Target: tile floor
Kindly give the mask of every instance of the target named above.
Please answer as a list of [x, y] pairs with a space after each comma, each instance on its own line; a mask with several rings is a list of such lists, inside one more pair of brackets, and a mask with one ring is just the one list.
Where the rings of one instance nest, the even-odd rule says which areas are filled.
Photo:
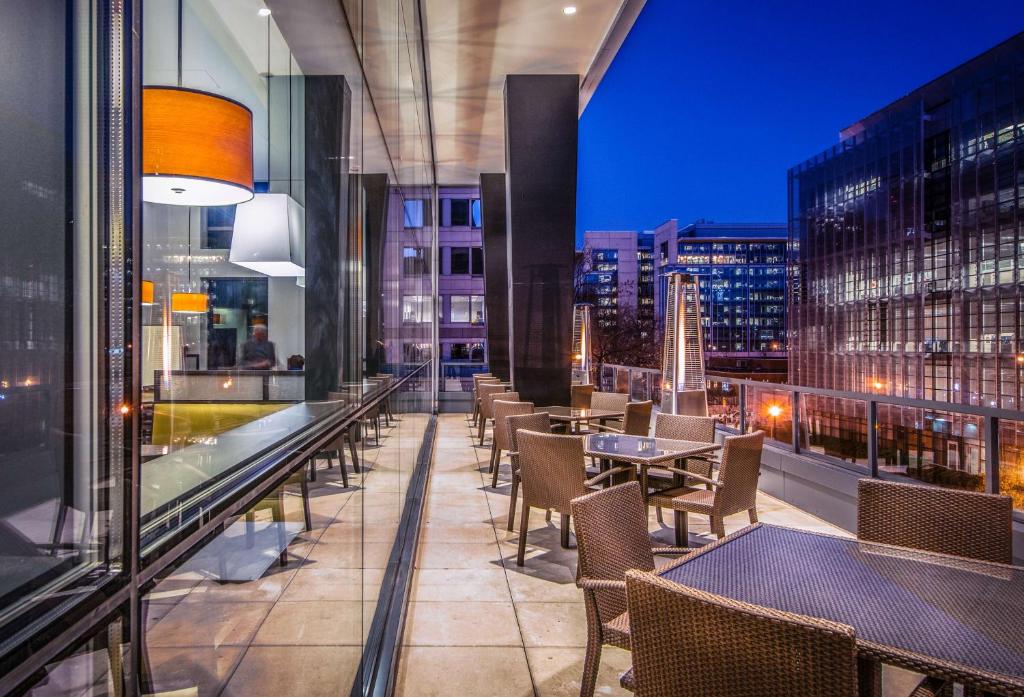
[[[363, 640], [373, 614], [386, 560], [390, 553], [404, 501], [406, 487], [429, 418], [422, 414], [401, 414], [393, 426], [382, 429], [381, 446], [367, 445], [360, 450], [362, 474], [353, 475], [349, 461], [350, 487], [343, 487], [337, 465], [328, 471], [325, 459], [319, 462], [317, 482], [309, 484], [313, 530], [300, 534], [288, 548], [289, 563], [283, 568], [275, 562], [259, 580], [243, 583], [221, 583], [196, 573], [171, 573], [146, 598], [146, 644], [154, 694], [249, 697], [301, 694], [305, 697], [336, 697], [349, 694], [361, 659]], [[288, 521], [302, 521], [301, 501], [296, 490], [286, 501]]]
[[[479, 447], [465, 415], [442, 415], [439, 419], [437, 439], [399, 668], [397, 694], [406, 697], [439, 697], [443, 695], [465, 695], [562, 697], [579, 694], [586, 630], [582, 595], [575, 585], [576, 550], [560, 548], [557, 517], [549, 524], [539, 512], [532, 514], [525, 567], [515, 566], [518, 532], [506, 531], [509, 489], [507, 457], [502, 460], [502, 476], [497, 490], [490, 489], [490, 476], [486, 474], [490, 444]], [[759, 516], [763, 522], [844, 534], [842, 530], [768, 496], [759, 497]], [[618, 675], [631, 664], [628, 652], [606, 646], [603, 653], [597, 695], [628, 695], [618, 684]], [[706, 521], [694, 515], [690, 521], [691, 545], [713, 540]], [[667, 544], [672, 544], [672, 530], [657, 523], [652, 512], [650, 530]], [[745, 514], [726, 519], [727, 532], [747, 525]]]

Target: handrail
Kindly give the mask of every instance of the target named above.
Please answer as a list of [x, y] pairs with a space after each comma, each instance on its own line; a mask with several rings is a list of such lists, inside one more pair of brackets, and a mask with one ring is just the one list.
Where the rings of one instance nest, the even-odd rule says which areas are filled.
[[433, 361], [427, 360], [397, 379], [386, 388], [376, 392], [356, 408], [343, 410], [311, 423], [305, 428], [291, 433], [281, 440], [237, 464], [240, 476], [236, 476], [233, 483], [207, 507], [192, 516], [183, 524], [151, 541], [143, 551], [145, 566], [141, 573], [141, 581], [147, 581], [175, 562], [208, 535], [219, 531], [219, 526], [247, 509], [283, 483], [324, 445], [336, 438], [340, 433], [424, 371]]

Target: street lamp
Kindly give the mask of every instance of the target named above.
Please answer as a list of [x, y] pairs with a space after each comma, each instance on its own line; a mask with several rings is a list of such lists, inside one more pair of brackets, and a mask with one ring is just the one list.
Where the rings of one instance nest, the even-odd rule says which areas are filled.
[[772, 419], [772, 440], [776, 440], [776, 427], [777, 419], [782, 413], [782, 409], [778, 404], [773, 404], [768, 407], [768, 414]]

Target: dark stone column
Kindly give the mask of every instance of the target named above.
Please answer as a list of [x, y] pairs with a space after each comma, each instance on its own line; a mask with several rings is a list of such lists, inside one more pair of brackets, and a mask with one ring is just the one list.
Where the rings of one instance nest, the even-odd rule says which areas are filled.
[[513, 381], [522, 398], [538, 405], [569, 405], [571, 377], [571, 332], [575, 238], [579, 77], [575, 75], [508, 75], [505, 86], [505, 107], [508, 261], [510, 277], [510, 338]]
[[487, 351], [489, 371], [507, 381], [510, 376], [509, 330], [508, 253], [506, 227], [506, 179], [504, 173], [485, 173], [480, 175], [480, 184], [482, 207], [482, 229], [485, 270], [485, 288]]
[[348, 169], [351, 93], [344, 76], [307, 76], [305, 82], [305, 249], [306, 271], [305, 316], [305, 396], [307, 400], [323, 399], [343, 381], [343, 322], [346, 257], [348, 253], [349, 209], [349, 176]]
[[368, 375], [373, 375], [383, 370], [386, 361], [383, 344], [383, 269], [389, 196], [387, 173], [361, 175], [362, 186], [365, 193], [365, 221], [364, 225], [366, 273], [366, 371]]

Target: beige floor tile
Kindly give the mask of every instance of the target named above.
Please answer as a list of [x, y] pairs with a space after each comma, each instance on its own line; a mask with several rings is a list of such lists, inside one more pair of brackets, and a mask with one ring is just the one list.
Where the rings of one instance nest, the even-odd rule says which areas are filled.
[[508, 647], [523, 646], [512, 602], [497, 603], [493, 602], [410, 602], [408, 611], [406, 628], [403, 644], [415, 646], [504, 646]]
[[210, 580], [200, 583], [184, 598], [184, 602], [250, 602], [254, 601], [273, 602], [280, 597], [296, 573], [298, 568], [296, 561], [290, 561], [288, 565], [282, 568], [277, 564], [272, 565], [264, 576], [252, 582], [234, 582], [224, 583]]
[[440, 543], [428, 542], [419, 545], [417, 563], [417, 568], [428, 569], [472, 569], [487, 568], [489, 564], [501, 569], [501, 563], [498, 546], [494, 542], [488, 543]]
[[254, 646], [249, 648], [222, 694], [225, 697], [282, 697], [286, 695], [301, 695], [305, 697], [336, 697], [350, 692], [356, 676], [361, 655], [360, 647], [326, 646], [280, 647], [274, 646]]
[[357, 601], [329, 601], [291, 602], [279, 601], [273, 608], [259, 629], [252, 643], [256, 645], [301, 645], [305, 646], [322, 645], [357, 645], [361, 644], [362, 624], [362, 603]]
[[363, 601], [375, 598], [384, 572], [380, 569], [345, 569], [308, 567], [298, 570], [280, 599], [284, 601], [312, 601], [323, 600], [346, 601]]
[[499, 565], [489, 568], [461, 569], [455, 572], [448, 569], [419, 569], [415, 572], [410, 600], [422, 602], [449, 602], [470, 601], [493, 602], [509, 602], [511, 597], [504, 570]]
[[234, 670], [245, 648], [223, 646], [219, 647], [187, 648], [157, 648], [149, 647], [146, 654], [153, 693], [162, 693], [195, 688], [199, 695], [218, 695], [222, 687]]
[[332, 543], [318, 542], [309, 553], [305, 561], [305, 565], [315, 565], [319, 567], [356, 569], [363, 568], [381, 569], [385, 568], [393, 545], [390, 543], [364, 542], [360, 544]]
[[435, 521], [426, 523], [421, 526], [419, 540], [420, 544], [435, 543], [487, 543], [496, 544], [495, 528], [489, 523], [463, 523], [448, 521]]
[[576, 586], [575, 569], [557, 564], [529, 564], [518, 568], [513, 561], [506, 565], [507, 579], [513, 598], [516, 602], [583, 602], [582, 591]]
[[196, 602], [192, 603], [179, 603], [158, 622], [147, 627], [147, 644], [152, 647], [179, 647], [245, 645], [251, 640], [257, 629], [273, 607], [272, 603], [260, 602], [232, 603], [218, 602]]
[[481, 647], [409, 647], [403, 650], [395, 694], [401, 697], [441, 697], [486, 695], [490, 697], [533, 697], [534, 693], [526, 659], [522, 648], [504, 647], [495, 648]]
[[530, 647], [584, 647], [586, 640], [586, 617], [583, 602], [569, 603], [543, 602], [517, 602], [515, 607], [525, 646]]
[[[576, 648], [558, 648], [545, 647], [526, 649], [531, 672], [539, 697], [575, 697], [579, 695], [583, 668], [584, 650]], [[631, 666], [631, 657], [629, 651], [607, 646], [603, 648], [597, 682], [594, 695], [624, 697], [632, 694], [620, 686], [619, 676]]]

